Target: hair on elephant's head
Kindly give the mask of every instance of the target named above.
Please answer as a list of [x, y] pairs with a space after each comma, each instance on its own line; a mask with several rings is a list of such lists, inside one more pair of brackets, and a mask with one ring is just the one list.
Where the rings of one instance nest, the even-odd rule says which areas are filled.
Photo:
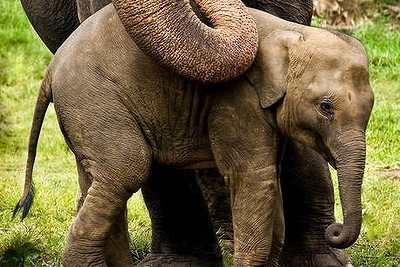
[[[112, 1], [123, 24], [134, 40], [144, 52], [163, 65], [186, 78], [206, 83], [214, 83], [223, 82], [237, 77], [244, 73], [251, 65], [256, 55], [258, 47], [258, 36], [255, 22], [245, 5], [239, 0], [222, 1], [218, 0], [195, 0], [191, 3], [187, 0], [144, 0], [136, 1], [114, 0]], [[198, 11], [207, 21], [209, 25], [204, 24], [193, 10], [192, 6], [198, 7]]]
[[298, 32], [291, 30], [277, 30], [260, 41], [260, 50], [253, 66], [249, 71], [247, 75], [251, 83], [258, 91], [261, 107], [266, 108], [276, 105], [277, 121], [280, 132], [289, 138], [297, 140], [319, 152], [338, 172], [339, 187], [344, 217], [344, 224], [334, 223], [326, 230], [326, 239], [333, 247], [342, 248], [352, 245], [358, 237], [360, 231], [362, 219], [361, 212], [361, 187], [365, 164], [365, 132], [373, 105], [374, 99], [373, 94], [369, 81], [367, 55], [363, 47], [357, 40], [342, 34], [325, 31], [308, 28]]

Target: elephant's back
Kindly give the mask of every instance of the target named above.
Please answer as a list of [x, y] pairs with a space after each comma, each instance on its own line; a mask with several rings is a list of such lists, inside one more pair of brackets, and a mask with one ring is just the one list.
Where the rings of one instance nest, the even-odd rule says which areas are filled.
[[112, 4], [105, 7], [84, 21], [63, 44], [56, 53], [51, 64], [56, 68], [60, 68], [65, 65], [68, 65], [72, 71], [85, 70], [91, 71], [97, 65], [105, 65], [117, 67], [123, 64], [125, 71], [128, 63], [136, 58], [146, 58], [130, 37], [121, 23]]
[[99, 91], [109, 90], [119, 94], [125, 94], [134, 98], [138, 94], [138, 90], [156, 91], [161, 89], [159, 88], [155, 89], [148, 86], [144, 88], [143, 84], [149, 84], [148, 81], [152, 81], [153, 87], [159, 87], [160, 83], [170, 74], [140, 50], [131, 38], [120, 21], [112, 4], [110, 4], [83, 22], [81, 26], [72, 34], [60, 48], [55, 55], [48, 70], [52, 76], [53, 86], [53, 95], [62, 90], [63, 95], [82, 94], [82, 90], [87, 91], [84, 93], [94, 95], [98, 93], [104, 93]]
[[193, 84], [166, 70], [141, 51], [130, 37], [121, 23], [112, 5], [108, 5], [85, 21], [68, 39], [60, 48], [55, 55], [48, 69], [47, 75], [51, 81], [51, 87], [55, 106], [59, 115], [74, 117], [65, 110], [72, 108], [90, 113], [97, 106], [110, 112], [125, 109], [141, 120], [154, 122], [154, 128], [158, 127], [165, 118], [166, 114], [177, 113], [175, 105], [191, 107], [191, 94], [200, 91], [197, 84]]

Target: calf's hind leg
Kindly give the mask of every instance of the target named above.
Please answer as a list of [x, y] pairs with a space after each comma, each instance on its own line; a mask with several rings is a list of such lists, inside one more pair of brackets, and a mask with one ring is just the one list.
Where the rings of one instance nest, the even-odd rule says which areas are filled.
[[[127, 211], [126, 206], [123, 211], [118, 215], [112, 227], [111, 234], [105, 248], [105, 256], [106, 262], [108, 267], [117, 266], [133, 266], [132, 254], [129, 247], [130, 241], [128, 231], [127, 215]], [[77, 167], [79, 179], [79, 187], [80, 193], [77, 205], [77, 211], [78, 213], [81, 206], [82, 206], [86, 197], [88, 189], [90, 188], [92, 179], [90, 178], [84, 170], [83, 166], [77, 160]]]
[[[128, 122], [119, 124], [124, 126], [124, 130], [117, 126], [112, 131], [102, 132], [91, 131], [97, 134], [90, 142], [85, 139], [75, 139], [64, 130], [77, 158], [81, 178], [85, 178], [87, 182], [82, 182], [83, 187], [88, 190], [84, 196], [86, 190], [82, 190], [84, 200], [79, 204], [80, 208], [71, 228], [64, 252], [63, 261], [64, 266], [104, 266], [116, 264], [113, 260], [114, 255], [110, 254], [110, 247], [127, 237], [121, 236], [127, 233], [125, 219], [126, 203], [132, 193], [138, 190], [146, 181], [150, 167], [150, 151], [143, 137], [135, 127], [128, 127], [132, 124]], [[128, 245], [125, 240], [122, 245]], [[95, 129], [102, 129], [94, 125]]]

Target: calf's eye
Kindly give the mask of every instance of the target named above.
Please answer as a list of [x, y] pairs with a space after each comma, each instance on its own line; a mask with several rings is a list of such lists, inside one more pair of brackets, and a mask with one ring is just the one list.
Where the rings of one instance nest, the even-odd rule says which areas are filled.
[[322, 110], [327, 112], [331, 110], [331, 104], [327, 102], [322, 102], [320, 105], [320, 106]]
[[327, 99], [320, 101], [320, 108], [323, 114], [327, 116], [329, 119], [333, 119], [334, 115], [333, 109], [333, 105], [331, 101]]

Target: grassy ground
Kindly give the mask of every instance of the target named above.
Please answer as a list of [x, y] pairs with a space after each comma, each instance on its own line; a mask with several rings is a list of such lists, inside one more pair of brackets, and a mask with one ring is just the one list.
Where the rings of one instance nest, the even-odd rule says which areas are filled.
[[368, 129], [367, 136], [367, 165], [365, 181], [363, 188], [364, 222], [361, 237], [358, 241], [349, 251], [358, 266], [400, 266], [400, 137], [400, 29], [398, 25], [389, 24], [383, 17], [379, 25], [365, 25], [355, 32], [354, 36], [362, 40], [370, 57], [371, 80], [375, 95], [375, 105]]
[[[59, 266], [66, 235], [74, 216], [77, 193], [77, 182], [73, 156], [66, 146], [58, 128], [53, 108], [49, 109], [42, 131], [34, 174], [36, 193], [35, 203], [27, 219], [23, 223], [16, 219], [11, 221], [11, 213], [20, 196], [23, 180], [29, 130], [38, 88], [44, 71], [51, 56], [30, 26], [21, 8], [18, 0], [0, 0], [0, 79], [0, 266], [16, 266], [23, 260], [26, 266]], [[364, 220], [361, 236], [355, 245], [348, 250], [356, 266], [400, 266], [400, 99], [400, 29], [389, 22], [384, 14], [377, 14], [378, 21], [376, 25], [364, 24], [353, 34], [364, 43], [370, 56], [371, 79], [376, 98], [376, 102], [367, 134], [368, 150], [366, 173], [363, 192]], [[132, 248], [138, 258], [142, 257], [148, 248], [150, 237], [149, 220], [140, 194], [136, 194], [129, 203], [129, 226], [131, 235], [136, 237], [136, 241], [132, 244]]]

